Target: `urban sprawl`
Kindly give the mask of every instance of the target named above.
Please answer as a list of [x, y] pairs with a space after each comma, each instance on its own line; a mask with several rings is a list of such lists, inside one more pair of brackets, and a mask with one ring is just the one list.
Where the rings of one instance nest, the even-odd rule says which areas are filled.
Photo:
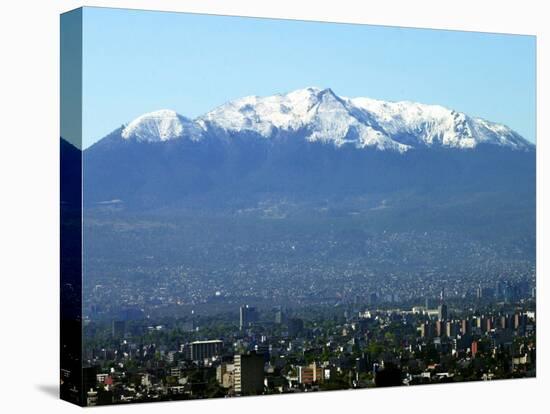
[[242, 304], [230, 312], [202, 316], [191, 312], [188, 316], [159, 318], [154, 324], [150, 318], [135, 319], [127, 318], [85, 322], [85, 336], [83, 380], [87, 406], [121, 403], [222, 397], [425, 384], [527, 377], [535, 376], [536, 335], [535, 290], [530, 281], [499, 281], [493, 286], [479, 286], [468, 295], [457, 296], [447, 295], [444, 289], [435, 297], [425, 298], [423, 303], [400, 302], [373, 292], [364, 299], [355, 298], [347, 303], [324, 304], [287, 308], [281, 306], [263, 307]]

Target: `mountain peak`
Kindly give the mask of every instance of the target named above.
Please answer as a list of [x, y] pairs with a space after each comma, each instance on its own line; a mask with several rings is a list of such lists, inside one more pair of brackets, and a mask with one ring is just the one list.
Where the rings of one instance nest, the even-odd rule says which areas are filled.
[[329, 87], [310, 86], [305, 88], [295, 90], [288, 93], [289, 94], [300, 92], [306, 92], [320, 97], [321, 96], [327, 94], [329, 94], [336, 95], [333, 90]]
[[331, 95], [337, 97], [337, 96], [331, 88], [326, 88], [319, 90], [318, 94], [321, 96]]
[[201, 132], [199, 127], [191, 120], [178, 114], [175, 110], [165, 109], [150, 112], [142, 115], [130, 122], [122, 131], [122, 138], [128, 140], [133, 139], [137, 141], [153, 142], [166, 141], [186, 136], [193, 140], [200, 139]]

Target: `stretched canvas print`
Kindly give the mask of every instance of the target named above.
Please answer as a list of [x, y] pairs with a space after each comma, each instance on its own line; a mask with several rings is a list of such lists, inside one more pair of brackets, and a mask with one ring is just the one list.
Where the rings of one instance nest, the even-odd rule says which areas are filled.
[[61, 398], [82, 406], [370, 388], [531, 377], [536, 376], [535, 174], [535, 36], [529, 36], [100, 8], [81, 8], [61, 15]]

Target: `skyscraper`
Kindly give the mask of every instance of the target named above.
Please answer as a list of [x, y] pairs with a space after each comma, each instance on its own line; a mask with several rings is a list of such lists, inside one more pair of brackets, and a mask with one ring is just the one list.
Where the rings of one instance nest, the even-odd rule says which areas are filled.
[[471, 324], [469, 320], [467, 319], [462, 319], [461, 322], [460, 332], [463, 336], [464, 335], [470, 334], [471, 330]]
[[459, 331], [459, 327], [457, 323], [452, 321], [447, 321], [446, 326], [446, 336], [450, 338], [451, 338], [455, 337], [458, 333]]
[[475, 357], [478, 352], [478, 343], [477, 341], [473, 341], [471, 345], [471, 351], [472, 357]]
[[445, 336], [446, 332], [446, 325], [442, 320], [438, 320], [435, 324], [436, 335], [437, 337], [441, 337]]
[[257, 395], [263, 393], [264, 383], [264, 359], [262, 355], [259, 355], [254, 352], [247, 355], [235, 355], [234, 360], [234, 390], [237, 395]]
[[288, 328], [288, 332], [289, 336], [294, 337], [295, 337], [301, 334], [303, 330], [304, 326], [303, 320], [298, 318], [289, 318], [287, 322]]
[[241, 330], [245, 328], [250, 326], [258, 320], [258, 314], [256, 308], [248, 305], [244, 305], [240, 307], [240, 323], [239, 325]]
[[447, 306], [445, 303], [441, 303], [438, 308], [438, 318], [440, 321], [444, 321], [447, 320], [448, 316], [448, 313]]
[[275, 323], [278, 324], [282, 324], [284, 321], [284, 314], [282, 308], [279, 306], [275, 308]]
[[120, 339], [124, 337], [126, 328], [126, 325], [125, 321], [119, 320], [113, 320], [112, 325], [112, 335], [114, 339]]
[[483, 290], [481, 286], [482, 285], [479, 285], [476, 290], [476, 296], [478, 300], [482, 299], [483, 297]]
[[495, 290], [495, 298], [496, 300], [500, 300], [503, 298], [504, 290], [504, 283], [502, 280], [498, 280], [496, 283]]
[[425, 322], [420, 325], [420, 336], [423, 338], [429, 338], [433, 336], [433, 327], [429, 322]]

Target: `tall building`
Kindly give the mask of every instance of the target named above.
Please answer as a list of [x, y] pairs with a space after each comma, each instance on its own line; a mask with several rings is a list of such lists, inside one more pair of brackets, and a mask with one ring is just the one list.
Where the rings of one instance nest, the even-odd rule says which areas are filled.
[[425, 300], [425, 308], [426, 310], [431, 309], [432, 303], [431, 299], [428, 297], [426, 297]]
[[324, 378], [324, 371], [322, 367], [317, 364], [314, 362], [308, 366], [298, 366], [298, 379], [300, 384], [307, 384], [307, 385], [315, 383], [319, 383], [323, 382]]
[[240, 307], [240, 323], [239, 325], [241, 330], [252, 325], [258, 321], [258, 313], [255, 307], [253, 307], [248, 305], [244, 305]]
[[477, 341], [473, 341], [471, 345], [471, 351], [472, 357], [475, 357], [478, 352], [478, 343]]
[[120, 339], [124, 337], [126, 328], [126, 324], [125, 321], [121, 320], [113, 320], [112, 325], [112, 334], [113, 338], [118, 339]]
[[476, 290], [476, 296], [478, 300], [483, 298], [483, 290], [481, 286], [482, 285], [479, 285]]
[[447, 321], [446, 326], [446, 336], [450, 338], [452, 338], [456, 336], [459, 332], [459, 327], [457, 323], [452, 321]]
[[483, 330], [484, 322], [484, 318], [480, 316], [477, 316], [474, 321], [474, 326], [480, 330]]
[[509, 282], [509, 281], [505, 283], [503, 291], [503, 298], [506, 303], [509, 303], [515, 300], [515, 291], [513, 286], [511, 282]]
[[516, 313], [514, 316], [513, 324], [513, 328], [517, 330], [520, 329], [524, 328], [527, 322], [527, 319], [525, 314], [520, 314]]
[[420, 334], [422, 338], [429, 338], [433, 337], [434, 332], [433, 331], [433, 326], [429, 323], [431, 322], [424, 322], [424, 323], [420, 325]]
[[264, 388], [264, 357], [255, 353], [252, 353], [247, 355], [235, 355], [234, 360], [234, 390], [237, 395], [257, 395], [262, 393]]
[[441, 337], [445, 336], [446, 332], [446, 325], [444, 321], [442, 320], [438, 320], [437, 322], [436, 320], [435, 327], [436, 335], [437, 337]]
[[448, 311], [447, 306], [445, 303], [441, 303], [438, 307], [438, 319], [441, 321], [446, 321], [448, 317]]
[[297, 336], [303, 332], [304, 324], [302, 319], [296, 318], [289, 318], [287, 322], [288, 328], [288, 332], [289, 336], [293, 337]]
[[275, 318], [274, 322], [277, 324], [282, 324], [284, 321], [284, 314], [282, 309], [280, 306], [275, 309]]
[[210, 340], [206, 341], [197, 341], [193, 342], [188, 345], [188, 356], [190, 360], [197, 361], [201, 361], [205, 359], [209, 359], [221, 354], [223, 345], [223, 341], [219, 340]]
[[493, 327], [493, 319], [489, 317], [489, 318], [486, 319], [486, 326], [485, 331], [488, 332], [492, 331]]
[[465, 319], [464, 318], [461, 322], [460, 332], [462, 335], [466, 335], [471, 333], [471, 324], [469, 320]]
[[506, 315], [501, 315], [498, 320], [498, 327], [503, 330], [508, 328], [509, 324], [508, 323], [508, 319]]

